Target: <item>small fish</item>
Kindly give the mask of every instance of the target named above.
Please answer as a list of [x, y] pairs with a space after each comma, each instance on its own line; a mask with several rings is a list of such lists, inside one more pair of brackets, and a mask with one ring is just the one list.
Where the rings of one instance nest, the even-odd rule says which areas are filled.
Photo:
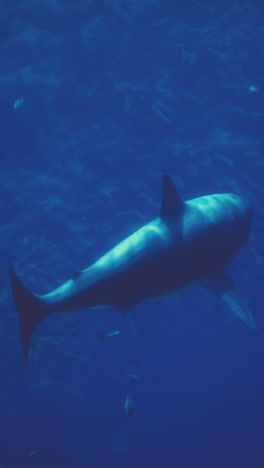
[[139, 380], [139, 376], [135, 374], [131, 373], [133, 374], [128, 373], [127, 376], [128, 380], [134, 381], [138, 381]]
[[248, 87], [250, 93], [256, 93], [260, 91], [260, 88], [257, 86], [251, 85], [250, 87], [249, 85], [249, 89]]
[[24, 99], [25, 98], [21, 97], [17, 99], [14, 103], [13, 107], [15, 110], [23, 106], [24, 102]]
[[34, 456], [40, 453], [40, 450], [32, 450], [34, 451], [30, 451], [28, 454], [28, 456]]
[[133, 402], [131, 397], [130, 394], [127, 394], [124, 407], [126, 416], [129, 418], [133, 416], [134, 410]]
[[119, 335], [120, 333], [120, 331], [119, 330], [115, 330], [117, 331], [112, 332], [102, 335], [101, 336], [102, 339], [113, 338]]

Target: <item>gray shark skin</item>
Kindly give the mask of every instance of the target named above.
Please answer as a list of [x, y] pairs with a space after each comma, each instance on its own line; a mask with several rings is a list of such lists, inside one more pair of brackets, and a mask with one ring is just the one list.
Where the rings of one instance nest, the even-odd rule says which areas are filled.
[[36, 325], [45, 317], [55, 312], [70, 311], [80, 308], [113, 307], [126, 311], [139, 302], [179, 291], [183, 288], [200, 283], [222, 297], [236, 315], [252, 329], [257, 328], [254, 319], [242, 300], [225, 268], [247, 239], [251, 228], [252, 208], [247, 200], [234, 194], [220, 194], [201, 197], [184, 202], [170, 177], [165, 175], [163, 179], [163, 197], [160, 216], [142, 227], [113, 248], [87, 269], [75, 273], [72, 278], [53, 291], [42, 296], [31, 293], [22, 283], [12, 266], [10, 272], [12, 289], [19, 317], [21, 340], [25, 356], [27, 356], [30, 346], [32, 334]]

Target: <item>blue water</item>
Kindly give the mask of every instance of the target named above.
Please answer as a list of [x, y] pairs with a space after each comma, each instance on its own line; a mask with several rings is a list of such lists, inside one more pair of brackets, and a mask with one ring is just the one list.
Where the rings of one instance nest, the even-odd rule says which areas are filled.
[[[34, 335], [26, 373], [22, 375], [24, 363], [19, 337], [17, 316], [10, 289], [8, 270], [11, 261], [29, 288], [39, 294], [48, 292], [70, 277], [74, 271], [85, 268], [120, 240], [159, 214], [163, 173], [170, 174], [185, 199], [218, 192], [233, 192], [247, 196], [256, 208], [251, 237], [230, 267], [230, 271], [258, 324], [259, 331], [264, 329], [263, 304], [263, 198], [264, 162], [263, 158], [264, 50], [263, 8], [260, 2], [190, 0], [183, 2], [172, 0], [2, 0], [0, 7], [0, 189], [1, 199], [0, 222], [1, 285], [0, 340], [0, 468], [48, 467], [124, 468], [219, 467], [260, 468], [264, 466], [264, 340], [236, 320], [220, 300], [199, 287], [169, 298], [139, 305], [124, 316], [115, 310], [99, 311], [84, 310], [51, 316], [39, 325]], [[134, 415], [127, 419], [124, 407], [128, 393], [133, 400]], [[102, 340], [101, 335], [120, 330], [118, 337]], [[128, 374], [135, 374], [139, 379], [130, 380]]]

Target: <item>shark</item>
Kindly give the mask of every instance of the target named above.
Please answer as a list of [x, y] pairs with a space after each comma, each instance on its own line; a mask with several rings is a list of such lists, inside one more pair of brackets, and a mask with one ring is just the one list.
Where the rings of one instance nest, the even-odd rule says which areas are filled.
[[138, 303], [168, 295], [194, 285], [200, 284], [221, 297], [235, 315], [251, 329], [256, 329], [256, 322], [237, 289], [226, 268], [229, 263], [247, 240], [251, 228], [253, 209], [249, 201], [242, 196], [230, 193], [206, 195], [185, 202], [170, 176], [164, 174], [162, 201], [159, 216], [134, 232], [114, 247], [85, 270], [75, 272], [70, 279], [54, 290], [44, 295], [34, 294], [25, 286], [11, 264], [10, 271], [11, 285], [19, 319], [21, 343], [26, 358], [31, 347], [32, 335], [35, 328], [41, 320], [53, 313], [74, 311], [81, 308], [100, 309], [105, 307], [115, 308], [126, 312]]

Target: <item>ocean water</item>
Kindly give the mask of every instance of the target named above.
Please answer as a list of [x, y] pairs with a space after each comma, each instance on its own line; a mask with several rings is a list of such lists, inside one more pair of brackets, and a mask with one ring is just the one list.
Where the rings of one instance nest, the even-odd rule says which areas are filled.
[[[53, 315], [40, 323], [35, 332], [25, 374], [17, 315], [10, 288], [9, 265], [13, 262], [19, 275], [30, 290], [42, 295], [57, 287], [76, 271], [85, 268], [122, 239], [159, 214], [162, 190], [162, 174], [170, 174], [185, 200], [206, 194], [232, 192], [247, 196], [254, 206], [254, 222], [249, 240], [231, 264], [229, 270], [256, 320], [260, 331], [264, 330], [263, 299], [264, 226], [263, 222], [264, 178], [263, 120], [264, 114], [264, 10], [260, 1], [185, 0], [0, 0], [0, 204], [0, 336], [0, 468], [84, 468], [164, 468], [221, 467], [262, 468], [264, 464], [264, 337], [245, 328], [217, 297], [200, 287], [166, 298], [137, 305], [125, 315], [116, 310], [83, 310]], [[125, 414], [125, 401], [129, 394], [134, 408], [132, 418]], [[121, 332], [110, 339], [101, 337], [115, 331]]]

